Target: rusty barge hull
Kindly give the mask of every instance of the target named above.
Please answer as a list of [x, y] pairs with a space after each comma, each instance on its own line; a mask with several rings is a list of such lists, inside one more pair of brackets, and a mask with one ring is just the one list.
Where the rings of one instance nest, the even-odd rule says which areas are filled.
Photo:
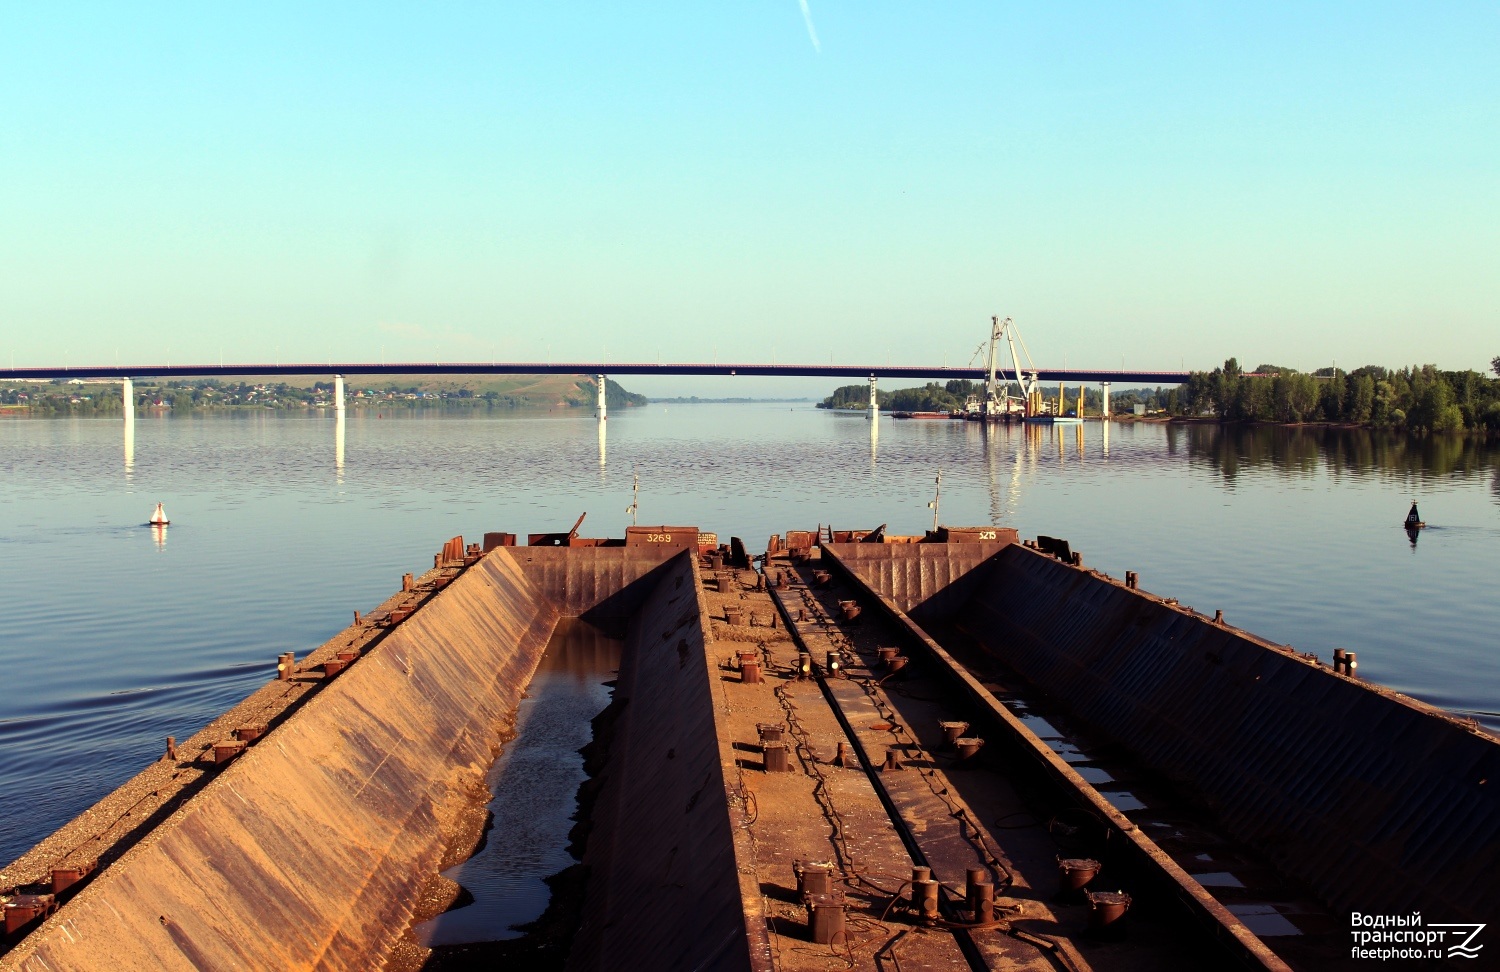
[[[1084, 567], [1063, 543], [1019, 544], [1013, 530], [946, 530], [921, 538], [795, 530], [773, 539], [759, 565], [692, 527], [633, 528], [622, 542], [580, 539], [575, 528], [517, 548], [513, 534], [487, 534], [484, 549], [455, 539], [397, 596], [126, 787], [152, 794], [132, 826], [108, 799], [2, 872], [10, 932], [0, 970], [268, 968], [379, 969], [396, 951], [455, 833], [451, 822], [474, 796], [559, 619], [571, 616], [625, 633], [616, 726], [583, 859], [589, 874], [568, 968], [823, 969], [905, 962], [932, 968], [1318, 968], [1347, 949], [1347, 928], [1307, 921], [1294, 938], [1257, 936], [1233, 901], [1199, 882], [1180, 853], [1158, 843], [1142, 815], [1117, 808], [1055, 740], [1041, 737], [999, 683], [1035, 695], [1194, 809], [1195, 825], [1238, 848], [1331, 917], [1352, 910], [1423, 911], [1431, 921], [1483, 921], [1500, 888], [1482, 850], [1500, 842], [1500, 742], [1473, 725], [1355, 678]], [[1087, 849], [1101, 882], [1072, 889], [1056, 860]], [[258, 717], [236, 747], [214, 745], [229, 725]], [[1129, 889], [1133, 905], [1087, 894]], [[953, 725], [988, 738], [950, 739]]]

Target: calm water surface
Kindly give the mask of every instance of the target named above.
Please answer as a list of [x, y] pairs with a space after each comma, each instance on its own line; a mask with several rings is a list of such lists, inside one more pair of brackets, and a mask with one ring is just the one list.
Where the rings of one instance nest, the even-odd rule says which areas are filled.
[[[640, 522], [694, 524], [759, 548], [770, 534], [824, 523], [916, 533], [930, 526], [934, 476], [942, 469], [941, 519], [950, 524], [1001, 523], [1070, 540], [1088, 564], [1116, 575], [1137, 569], [1143, 587], [1328, 659], [1334, 646], [1358, 650], [1362, 675], [1500, 728], [1500, 605], [1494, 581], [1500, 548], [1500, 466], [1496, 449], [1464, 440], [1421, 441], [1364, 433], [1129, 426], [1021, 430], [956, 422], [880, 421], [787, 405], [657, 406], [612, 414], [605, 444], [587, 413], [351, 413], [341, 436], [332, 415], [256, 413], [138, 418], [129, 444], [120, 419], [0, 419], [0, 670], [0, 861], [8, 861], [159, 755], [166, 735], [185, 737], [271, 676], [278, 651], [307, 652], [396, 589], [402, 572], [422, 570], [448, 536], [566, 529], [586, 510], [585, 535], [620, 535], [628, 523], [632, 470], [641, 475]], [[1398, 526], [1414, 496], [1431, 526], [1414, 546]], [[141, 524], [159, 500], [174, 521], [161, 538]]]

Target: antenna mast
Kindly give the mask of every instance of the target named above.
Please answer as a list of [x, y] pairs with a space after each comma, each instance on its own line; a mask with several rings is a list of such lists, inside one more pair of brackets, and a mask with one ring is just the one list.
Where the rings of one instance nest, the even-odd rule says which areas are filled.
[[936, 487], [934, 500], [927, 505], [933, 510], [933, 533], [937, 533], [939, 518], [939, 507], [940, 501], [942, 476], [941, 469], [939, 469], [936, 476], [935, 483]]

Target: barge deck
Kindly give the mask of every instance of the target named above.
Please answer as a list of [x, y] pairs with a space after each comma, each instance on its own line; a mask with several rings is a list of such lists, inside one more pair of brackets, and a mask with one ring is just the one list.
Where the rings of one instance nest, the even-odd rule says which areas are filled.
[[268, 684], [0, 873], [7, 929], [0, 970], [272, 968], [419, 969], [429, 960], [409, 931], [457, 897], [436, 873], [473, 850], [485, 771], [499, 753], [521, 697], [560, 618], [576, 618], [624, 636], [607, 759], [593, 781], [576, 933], [554, 967], [573, 969], [1322, 969], [1349, 962], [1349, 912], [1425, 914], [1428, 921], [1485, 921], [1500, 889], [1484, 852], [1500, 843], [1499, 740], [1466, 722], [1260, 639], [1088, 568], [1065, 543], [997, 528], [943, 529], [921, 538], [791, 530], [755, 558], [692, 527], [632, 528], [623, 540], [582, 539], [573, 532], [446, 543], [428, 572], [299, 663], [284, 657]]

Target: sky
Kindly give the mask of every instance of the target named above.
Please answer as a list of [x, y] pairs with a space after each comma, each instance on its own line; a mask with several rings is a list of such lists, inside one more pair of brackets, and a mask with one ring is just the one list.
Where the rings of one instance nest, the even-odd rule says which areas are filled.
[[[968, 364], [995, 314], [1014, 318], [1041, 367], [1209, 368], [1229, 357], [1301, 368], [1420, 363], [1484, 370], [1500, 349], [1500, 8], [1487, 3], [923, 3], [727, 0], [715, 3], [8, 4], [0, 15], [0, 351], [19, 366], [154, 361], [593, 359]], [[823, 393], [824, 382], [706, 379], [627, 380], [649, 394]]]

